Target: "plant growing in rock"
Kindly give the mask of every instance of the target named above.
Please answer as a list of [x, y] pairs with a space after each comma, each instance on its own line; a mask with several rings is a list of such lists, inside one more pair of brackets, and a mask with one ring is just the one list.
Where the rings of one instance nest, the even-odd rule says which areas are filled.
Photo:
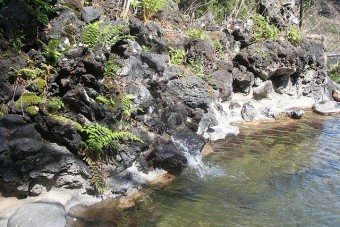
[[92, 48], [93, 47], [100, 43], [103, 43], [110, 46], [114, 44], [120, 40], [127, 38], [128, 39], [132, 39], [133, 37], [129, 35], [125, 35], [123, 30], [128, 27], [126, 26], [128, 25], [113, 25], [109, 23], [102, 21], [96, 21], [96, 22], [88, 24], [89, 25], [85, 26], [83, 31], [82, 38], [82, 42]]
[[203, 60], [201, 57], [200, 59], [192, 60], [188, 61], [190, 62], [190, 66], [195, 73], [195, 76], [201, 78], [205, 77], [204, 71], [204, 67]]
[[111, 107], [113, 107], [115, 104], [114, 100], [110, 97], [109, 99], [103, 96], [100, 95], [96, 97], [96, 101], [101, 104]]
[[301, 32], [298, 27], [294, 27], [296, 26], [292, 27], [288, 30], [288, 34], [287, 38], [290, 43], [295, 46], [298, 46], [302, 41], [302, 36]]
[[188, 30], [188, 37], [191, 39], [196, 39], [205, 40], [206, 38], [206, 36], [203, 30], [202, 29], [192, 28]]
[[106, 64], [104, 70], [104, 75], [107, 76], [112, 77], [116, 76], [121, 69], [121, 68], [115, 61], [111, 60], [109, 60]]
[[63, 101], [56, 97], [52, 97], [46, 100], [45, 105], [49, 112], [56, 112], [64, 107], [64, 105]]
[[140, 1], [142, 4], [143, 8], [143, 12], [144, 20], [146, 21], [150, 19], [152, 17], [157, 13], [162, 10], [169, 5], [168, 0], [142, 0]]
[[182, 64], [185, 60], [185, 51], [180, 49], [175, 49], [170, 47], [169, 54], [169, 60], [170, 64], [178, 65]]
[[254, 22], [252, 38], [255, 42], [259, 42], [264, 40], [266, 39], [277, 40], [279, 36], [279, 29], [273, 25], [270, 25], [268, 19], [261, 15], [257, 14], [254, 18]]
[[44, 71], [38, 68], [30, 69], [32, 68], [27, 68], [17, 69], [11, 68], [11, 75], [15, 76], [17, 78], [21, 78], [25, 80], [30, 79], [34, 79], [38, 77], [43, 77], [44, 75]]
[[60, 41], [55, 39], [51, 39], [48, 43], [48, 44], [41, 42], [43, 44], [44, 50], [42, 53], [51, 64], [55, 64], [59, 58], [62, 54], [57, 49], [57, 48], [60, 43]]
[[143, 142], [140, 138], [133, 134], [129, 132], [125, 131], [116, 131], [114, 132], [108, 128], [97, 124], [85, 124], [81, 130], [83, 134], [84, 142], [83, 141], [84, 148], [81, 154], [86, 162], [88, 163], [93, 175], [92, 182], [100, 193], [105, 190], [105, 173], [101, 165], [110, 157], [120, 151], [123, 151], [121, 144], [127, 143], [129, 141], [134, 141]]
[[130, 117], [132, 113], [138, 110], [138, 109], [134, 107], [134, 100], [136, 97], [134, 95], [130, 94], [124, 94], [121, 100], [121, 102], [123, 109], [123, 115]]

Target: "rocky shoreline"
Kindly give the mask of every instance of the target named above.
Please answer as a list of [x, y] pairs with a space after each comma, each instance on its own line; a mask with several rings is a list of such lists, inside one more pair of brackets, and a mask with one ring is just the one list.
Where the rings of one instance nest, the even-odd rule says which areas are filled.
[[[283, 114], [298, 120], [304, 114], [300, 108], [313, 107], [317, 113], [339, 113], [339, 104], [332, 99], [332, 91], [338, 87], [327, 76], [323, 44], [316, 40], [305, 39], [296, 47], [283, 38], [276, 41], [266, 40], [259, 42], [252, 41], [251, 22], [235, 20], [228, 26], [217, 25], [209, 14], [191, 24], [180, 17], [177, 5], [173, 4], [161, 12], [156, 20], [144, 22], [140, 18], [131, 16], [128, 21], [104, 18], [100, 11], [92, 6], [86, 7], [76, 14], [67, 8], [51, 21], [49, 30], [40, 36], [46, 43], [44, 53], [37, 46], [19, 54], [8, 52], [5, 57], [0, 58], [0, 202], [13, 197], [29, 202], [36, 201], [36, 195], [63, 215], [72, 197], [86, 197], [85, 201], [98, 202], [100, 197], [111, 198], [127, 194], [131, 189], [139, 189], [164, 171], [177, 176], [188, 166], [187, 154], [199, 154], [208, 140], [216, 140], [238, 134], [240, 129], [232, 124], [236, 122], [280, 118]], [[120, 148], [99, 160], [86, 158], [87, 125], [98, 125], [113, 132], [136, 136], [125, 139], [125, 143], [119, 144]], [[112, 29], [119, 27], [119, 40], [109, 45], [102, 42], [84, 44], [86, 29], [100, 20], [99, 26]], [[69, 190], [72, 196], [67, 200], [58, 200], [58, 196], [52, 196], [57, 203], [50, 201], [48, 195], [55, 190]], [[190, 25], [203, 32], [207, 38], [190, 37], [187, 30]], [[53, 65], [46, 65], [49, 61], [47, 53], [48, 49], [59, 56]], [[104, 192], [100, 193], [95, 185], [96, 178], [105, 179]], [[0, 226], [5, 226], [12, 210], [0, 216]], [[13, 221], [15, 214], [9, 220], [8, 226], [16, 226], [20, 220]], [[184, 53], [179, 62], [173, 63], [180, 53]], [[55, 39], [59, 43], [53, 47], [47, 47]], [[64, 226], [58, 222], [50, 226]], [[31, 208], [33, 203], [22, 210]]]

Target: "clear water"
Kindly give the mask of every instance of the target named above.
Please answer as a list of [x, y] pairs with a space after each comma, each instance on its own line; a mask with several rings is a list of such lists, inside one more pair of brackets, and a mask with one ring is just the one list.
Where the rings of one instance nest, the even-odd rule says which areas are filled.
[[108, 217], [103, 218], [94, 217], [91, 225], [85, 221], [82, 226], [211, 226], [340, 226], [340, 117], [320, 117], [312, 114], [299, 121], [287, 120], [263, 123], [243, 127], [239, 136], [221, 141], [212, 144], [214, 152], [203, 159], [207, 174], [197, 174], [197, 170], [188, 170], [167, 187], [159, 189], [151, 188], [151, 194], [132, 208], [122, 212], [114, 219], [109, 219], [115, 211], [111, 208], [95, 208], [96, 213], [109, 213]]

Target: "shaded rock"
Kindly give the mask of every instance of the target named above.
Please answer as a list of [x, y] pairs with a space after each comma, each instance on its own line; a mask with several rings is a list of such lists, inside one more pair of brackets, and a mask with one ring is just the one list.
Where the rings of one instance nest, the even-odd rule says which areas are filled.
[[189, 130], [181, 130], [173, 133], [171, 137], [172, 141], [179, 150], [183, 150], [188, 153], [192, 155], [196, 155], [200, 153], [203, 148], [205, 144], [205, 139], [201, 136]]
[[7, 227], [14, 227], [18, 226], [23, 227], [33, 227], [31, 226], [40, 227], [47, 227], [45, 226], [53, 227], [57, 227], [66, 226], [66, 213], [63, 205], [58, 202], [48, 199], [40, 200], [36, 202], [23, 205], [9, 218], [8, 222]]
[[120, 74], [127, 81], [143, 82], [148, 83], [155, 73], [147, 64], [141, 61], [141, 59], [135, 56], [131, 56], [125, 61], [125, 66]]
[[141, 56], [142, 60], [143, 61], [150, 67], [156, 71], [159, 72], [163, 72], [168, 63], [169, 59], [169, 56], [165, 54], [146, 53], [145, 53], [144, 52]]
[[149, 129], [149, 130], [155, 132], [159, 134], [161, 134], [165, 132], [165, 125], [161, 120], [154, 118], [152, 118], [147, 120], [143, 123], [150, 128]]
[[209, 81], [211, 85], [212, 85], [214, 89], [219, 91], [219, 97], [223, 103], [224, 100], [225, 101], [227, 101], [232, 99], [233, 89], [233, 77], [231, 73], [230, 73], [226, 70], [219, 70], [212, 73], [212, 79]]
[[73, 151], [77, 151], [80, 149], [82, 141], [80, 136], [77, 132], [75, 125], [71, 123], [57, 117], [53, 116], [42, 116], [40, 115], [36, 117], [37, 127], [39, 130], [44, 136], [44, 137], [49, 139], [49, 140], [61, 143], [66, 146]]
[[95, 9], [94, 7], [90, 6], [86, 7], [84, 7], [81, 11], [81, 17], [84, 22], [89, 23], [99, 19], [100, 17], [100, 12]]
[[241, 114], [242, 118], [246, 121], [253, 121], [257, 116], [257, 112], [255, 107], [250, 101], [246, 103], [242, 106]]
[[229, 33], [234, 37], [235, 41], [237, 41], [241, 43], [241, 48], [243, 48], [247, 46], [251, 40], [252, 34], [253, 21], [249, 19], [249, 20], [244, 21], [242, 20], [234, 20], [230, 22], [230, 25], [228, 29]]
[[265, 99], [266, 98], [270, 99], [272, 98], [274, 93], [274, 89], [273, 86], [272, 81], [269, 80], [262, 83], [258, 86], [253, 88], [253, 96], [255, 100]]
[[240, 91], [247, 94], [249, 93], [252, 86], [254, 82], [254, 74], [248, 71], [247, 71], [246, 67], [242, 66], [240, 66], [240, 69], [234, 68], [232, 72], [234, 85], [236, 91]]
[[46, 37], [49, 41], [49, 39], [54, 39], [61, 40], [62, 37], [66, 37], [69, 38], [70, 42], [74, 44], [74, 41], [79, 39], [81, 34], [81, 30], [84, 24], [84, 22], [80, 21], [77, 17], [72, 11], [68, 10], [63, 10], [56, 19], [51, 22], [51, 28], [47, 34], [46, 33]]
[[167, 90], [170, 96], [171, 95], [177, 98], [182, 101], [187, 105], [192, 108], [207, 108], [207, 107], [210, 102], [208, 87], [204, 80], [194, 77], [184, 77], [186, 78], [172, 80], [168, 82], [167, 86]]
[[292, 108], [293, 109], [289, 109], [284, 112], [288, 115], [286, 116], [288, 116], [293, 119], [299, 119], [304, 115], [304, 111], [300, 109]]
[[301, 66], [301, 62], [299, 60], [297, 51], [294, 47], [287, 43], [283, 42], [276, 42], [269, 40], [267, 40], [262, 42], [249, 45], [247, 48], [242, 49], [240, 53], [236, 56], [235, 60], [240, 64], [245, 66], [253, 72], [258, 76], [265, 80], [266, 80], [273, 76], [289, 76], [296, 72]]
[[207, 113], [202, 113], [201, 119], [200, 117], [199, 120], [199, 126], [197, 130], [197, 133], [201, 135], [203, 135], [205, 131], [209, 130], [212, 127], [217, 125], [218, 123], [216, 116], [212, 111], [208, 111]]
[[86, 72], [94, 75], [98, 78], [100, 78], [103, 76], [105, 65], [109, 58], [111, 52], [109, 47], [104, 44], [99, 44], [92, 48], [92, 51], [87, 52], [87, 55], [84, 56], [83, 61]]
[[198, 39], [196, 40], [190, 40], [188, 44], [185, 46], [187, 63], [190, 63], [190, 61], [203, 61], [204, 64], [208, 66], [209, 62], [213, 61], [215, 57], [215, 52], [214, 48], [210, 43], [210, 42]]
[[80, 57], [84, 55], [88, 49], [85, 45], [75, 45], [77, 46], [72, 46], [70, 49], [65, 52], [64, 51], [64, 55], [66, 58], [73, 59]]
[[177, 175], [181, 173], [188, 163], [187, 159], [184, 155], [172, 142], [158, 141], [157, 141], [154, 147], [151, 151], [146, 158], [148, 165], [154, 168], [159, 168], [168, 171], [169, 173]]
[[217, 23], [215, 22], [213, 14], [210, 12], [208, 12], [208, 13], [204, 15], [195, 21], [193, 27], [199, 27], [206, 31], [215, 31], [219, 29], [219, 27]]
[[325, 115], [329, 115], [333, 114], [340, 113], [340, 104], [339, 102], [327, 100], [328, 101], [322, 101], [316, 102], [314, 106], [313, 105], [313, 110], [317, 113]]

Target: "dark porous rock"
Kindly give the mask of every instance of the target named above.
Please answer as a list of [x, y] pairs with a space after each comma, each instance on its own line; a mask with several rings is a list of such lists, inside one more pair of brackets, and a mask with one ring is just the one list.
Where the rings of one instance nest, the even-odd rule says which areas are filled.
[[72, 46], [71, 48], [64, 52], [64, 56], [67, 58], [72, 59], [78, 58], [84, 55], [88, 49], [86, 45], [74, 45], [76, 46]]
[[234, 37], [235, 41], [237, 41], [241, 43], [241, 48], [242, 48], [246, 47], [249, 43], [251, 39], [252, 35], [252, 26], [253, 24], [251, 20], [244, 21], [242, 20], [233, 20], [235, 21], [231, 21], [231, 23], [229, 27], [229, 33]]
[[246, 103], [242, 106], [241, 114], [242, 118], [246, 121], [253, 121], [257, 116], [257, 112], [255, 107], [250, 101]]
[[158, 22], [152, 21], [147, 22], [149, 23], [145, 23], [134, 17], [130, 17], [130, 31], [131, 35], [135, 36], [138, 43], [142, 44], [140, 45], [145, 45], [150, 48], [151, 51], [159, 53], [165, 52], [168, 50], [168, 46], [164, 41], [164, 36], [161, 27], [162, 26], [156, 23]]
[[199, 61], [203, 60], [204, 63], [207, 64], [215, 59], [215, 52], [214, 48], [210, 43], [210, 42], [198, 39], [193, 39], [195, 40], [190, 40], [188, 44], [185, 46], [187, 63], [190, 63], [190, 61]]
[[216, 116], [212, 111], [208, 111], [206, 114], [205, 112], [199, 122], [199, 126], [197, 130], [197, 133], [201, 135], [206, 131], [213, 127], [218, 125], [218, 120], [217, 122]]
[[289, 76], [295, 73], [298, 69], [302, 67], [298, 57], [298, 51], [291, 45], [282, 41], [280, 42], [276, 42], [269, 40], [267, 40], [262, 42], [249, 45], [247, 48], [242, 49], [240, 53], [234, 59], [240, 64], [245, 66], [253, 72], [258, 76], [265, 80], [266, 80], [273, 76]]
[[159, 168], [167, 171], [172, 174], [176, 175], [180, 174], [187, 165], [188, 164], [188, 160], [187, 159], [181, 151], [171, 142], [166, 142], [164, 141], [160, 140], [155, 143], [154, 147], [146, 157], [146, 161], [147, 161], [149, 166], [155, 168]]
[[313, 110], [317, 113], [324, 115], [331, 115], [333, 114], [340, 113], [340, 102], [327, 100], [328, 101], [322, 101], [316, 102], [314, 106], [313, 105]]
[[249, 94], [252, 84], [253, 86], [254, 80], [254, 74], [248, 71], [247, 71], [246, 67], [242, 66], [240, 66], [240, 69], [236, 68], [234, 68], [232, 72], [234, 85], [234, 89], [237, 91], [240, 91], [246, 94]]
[[89, 73], [95, 75], [97, 78], [101, 78], [103, 75], [106, 63], [109, 58], [110, 54], [110, 47], [104, 44], [98, 44], [90, 51], [84, 56], [83, 61], [85, 68], [88, 74]]
[[116, 54], [122, 57], [127, 58], [131, 56], [139, 57], [141, 54], [143, 50], [139, 43], [134, 40], [126, 39], [128, 40], [122, 40], [118, 42], [114, 45], [112, 46], [111, 51]]
[[294, 108], [290, 109], [289, 109], [284, 112], [288, 115], [286, 116], [288, 116], [293, 119], [299, 119], [304, 115], [304, 111], [300, 109]]
[[126, 88], [127, 93], [130, 94], [134, 95], [135, 97], [134, 101], [137, 106], [137, 108], [140, 108], [144, 110], [147, 110], [153, 102], [153, 98], [150, 93], [149, 91], [144, 85], [140, 84], [138, 85], [131, 83]]
[[[39, 133], [35, 128], [35, 124], [24, 124], [21, 116], [17, 115], [18, 120], [14, 121], [13, 115], [9, 115], [0, 120], [0, 140], [1, 144], [0, 149], [0, 190], [3, 195], [8, 196], [16, 196], [22, 198], [29, 196], [35, 196], [48, 191], [53, 187], [60, 187], [74, 189], [74, 188], [85, 189], [89, 184], [90, 172], [88, 168], [82, 161], [78, 159], [67, 149], [56, 144], [52, 144], [44, 141]], [[9, 127], [8, 122], [14, 122]], [[11, 116], [11, 121], [9, 121], [9, 116]]]
[[[318, 70], [323, 69], [326, 67], [326, 61], [324, 51], [325, 53], [325, 47], [323, 43], [324, 40], [322, 40], [304, 39], [302, 43], [301, 44], [302, 48], [304, 51], [300, 53], [300, 58], [305, 65], [308, 65], [308, 67], [314, 70]], [[322, 35], [321, 39], [325, 39]]]
[[213, 14], [210, 12], [208, 12], [208, 13], [204, 15], [200, 18], [195, 21], [194, 23], [194, 27], [199, 27], [206, 31], [215, 31], [219, 29], [219, 27], [217, 23], [215, 22]]
[[208, 86], [205, 81], [200, 78], [194, 77], [184, 77], [186, 78], [177, 79], [169, 81], [167, 85], [167, 91], [169, 95], [177, 98], [182, 101], [183, 101], [183, 103], [192, 108], [201, 108], [206, 109], [211, 100], [211, 98], [209, 95]]
[[274, 89], [273, 86], [272, 81], [269, 80], [264, 82], [260, 84], [259, 85], [259, 86], [253, 88], [253, 96], [255, 100], [266, 99], [264, 98], [270, 99], [272, 98], [274, 93]]
[[152, 118], [147, 120], [143, 123], [147, 126], [148, 126], [150, 131], [155, 132], [159, 134], [163, 134], [165, 131], [165, 125], [161, 120], [154, 118]]
[[214, 89], [219, 91], [219, 97], [223, 103], [224, 100], [225, 101], [231, 100], [232, 99], [233, 89], [233, 75], [229, 72], [226, 70], [219, 70], [212, 73], [212, 77], [209, 82], [212, 86]]
[[130, 56], [126, 61], [125, 63], [126, 65], [120, 75], [127, 81], [141, 82], [145, 82], [147, 83], [152, 78], [155, 73], [155, 71], [150, 68], [147, 64], [141, 61], [141, 59], [135, 56]]
[[89, 23], [99, 19], [100, 17], [100, 12], [93, 7], [91, 6], [87, 6], [89, 7], [84, 7], [81, 12], [81, 17], [84, 22]]
[[23, 227], [47, 227], [45, 226], [53, 227], [57, 227], [66, 226], [66, 214], [64, 206], [58, 202], [49, 199], [45, 199], [32, 203], [24, 204], [9, 218], [8, 222], [7, 227], [14, 227], [18, 226]]
[[73, 124], [65, 119], [59, 118], [56, 116], [52, 115], [46, 116], [42, 116], [40, 115], [36, 117], [37, 127], [39, 131], [43, 134], [45, 138], [55, 142], [57, 142], [61, 143], [73, 151], [77, 151], [80, 149], [82, 141], [80, 136], [77, 132], [77, 129], [74, 124]]
[[177, 103], [173, 105], [172, 105], [169, 107], [163, 109], [163, 111], [161, 111], [161, 119], [164, 123], [167, 129], [175, 129], [176, 127], [185, 123], [188, 117], [188, 113], [187, 108], [183, 103]]
[[201, 136], [189, 130], [180, 130], [175, 132], [171, 135], [172, 141], [178, 149], [188, 153], [192, 155], [196, 155], [200, 153], [203, 148], [205, 144], [205, 139]]
[[10, 114], [6, 115], [0, 119], [0, 127], [2, 127], [6, 128], [11, 129], [11, 130], [21, 126], [23, 126], [28, 123], [23, 119], [24, 118], [20, 115], [19, 115]]
[[157, 72], [163, 72], [165, 68], [168, 64], [169, 58], [169, 56], [165, 54], [147, 53], [143, 53], [141, 56], [142, 59], [146, 64]]
[[61, 40], [62, 37], [68, 37], [71, 42], [71, 43], [79, 38], [81, 34], [81, 30], [84, 24], [84, 22], [80, 21], [74, 13], [70, 10], [63, 10], [56, 19], [51, 22], [51, 28], [47, 34], [46, 33], [46, 37], [48, 40], [53, 39]]

